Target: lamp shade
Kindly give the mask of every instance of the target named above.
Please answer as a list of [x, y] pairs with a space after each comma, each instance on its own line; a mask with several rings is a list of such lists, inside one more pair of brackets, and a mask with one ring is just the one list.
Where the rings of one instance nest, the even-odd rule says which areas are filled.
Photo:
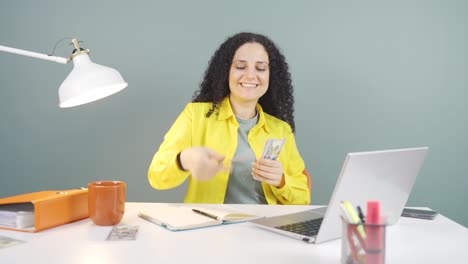
[[118, 92], [128, 86], [128, 83], [124, 81], [120, 73], [115, 69], [100, 65], [92, 62], [87, 53], [83, 53], [73, 57], [74, 68], [60, 86], [59, 91], [59, 106], [63, 108], [71, 107], [95, 101]]

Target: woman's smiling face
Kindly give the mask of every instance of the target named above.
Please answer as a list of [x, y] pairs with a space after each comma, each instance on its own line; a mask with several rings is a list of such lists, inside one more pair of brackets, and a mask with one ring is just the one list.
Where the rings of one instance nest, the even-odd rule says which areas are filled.
[[235, 53], [232, 62], [229, 74], [230, 99], [242, 104], [243, 103], [250, 103], [254, 102], [257, 103], [259, 98], [265, 94], [268, 88], [269, 82], [269, 58], [265, 49], [261, 44], [254, 42], [250, 43], [247, 43], [239, 47]]

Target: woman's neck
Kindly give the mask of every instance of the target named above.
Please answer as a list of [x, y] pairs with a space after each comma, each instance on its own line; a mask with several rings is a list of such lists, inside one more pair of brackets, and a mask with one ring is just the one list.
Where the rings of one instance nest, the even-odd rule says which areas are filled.
[[256, 113], [256, 108], [257, 102], [248, 102], [242, 103], [236, 102], [230, 99], [229, 97], [232, 109], [235, 116], [242, 119], [247, 120], [252, 118], [255, 117]]

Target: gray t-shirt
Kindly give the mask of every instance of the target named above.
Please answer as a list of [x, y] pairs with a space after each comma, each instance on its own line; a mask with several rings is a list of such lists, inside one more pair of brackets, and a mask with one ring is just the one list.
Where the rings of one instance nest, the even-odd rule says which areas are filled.
[[237, 122], [239, 123], [238, 136], [238, 143], [236, 151], [233, 158], [232, 167], [229, 177], [224, 203], [227, 204], [267, 204], [267, 202], [260, 182], [253, 179], [251, 172], [252, 162], [255, 161], [255, 155], [248, 143], [248, 139], [247, 136], [251, 128], [254, 127], [258, 120], [258, 113], [254, 118], [247, 120], [237, 118]]

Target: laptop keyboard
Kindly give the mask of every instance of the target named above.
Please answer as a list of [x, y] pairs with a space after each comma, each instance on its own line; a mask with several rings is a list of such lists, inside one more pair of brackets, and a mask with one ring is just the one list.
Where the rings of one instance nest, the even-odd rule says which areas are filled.
[[312, 236], [317, 235], [320, 226], [322, 222], [323, 218], [316, 218], [318, 219], [314, 219], [295, 223], [276, 227], [276, 228], [287, 231], [307, 236]]

